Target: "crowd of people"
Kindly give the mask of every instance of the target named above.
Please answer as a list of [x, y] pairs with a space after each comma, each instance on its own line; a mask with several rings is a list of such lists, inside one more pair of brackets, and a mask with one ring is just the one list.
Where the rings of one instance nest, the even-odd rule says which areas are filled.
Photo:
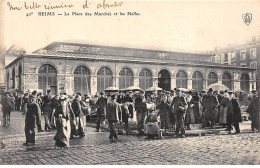
[[[121, 92], [99, 93], [92, 98], [87, 95], [82, 95], [78, 93], [71, 96], [65, 93], [52, 97], [51, 90], [47, 90], [47, 94], [43, 96], [42, 94], [35, 91], [31, 93], [27, 93], [19, 97], [6, 92], [1, 100], [3, 115], [3, 126], [10, 124], [10, 114], [12, 110], [21, 110], [25, 116], [25, 129], [26, 141], [23, 145], [35, 145], [35, 130], [37, 126], [38, 132], [49, 131], [53, 129], [57, 130], [56, 134], [54, 138], [56, 147], [69, 147], [69, 139], [84, 137], [84, 127], [86, 126], [87, 118], [91, 111], [96, 111], [96, 132], [100, 132], [100, 125], [105, 122], [109, 125], [110, 133], [109, 139], [116, 141], [118, 140], [119, 127], [122, 126], [122, 130], [127, 134], [131, 133], [128, 122], [136, 113], [137, 127], [138, 135], [144, 135], [145, 124], [152, 122], [157, 122], [160, 130], [165, 132], [170, 131], [175, 131], [174, 137], [185, 137], [185, 129], [190, 130], [192, 124], [201, 124], [203, 128], [208, 127], [213, 129], [217, 122], [226, 129], [230, 135], [234, 125], [236, 133], [240, 133], [239, 122], [242, 122], [239, 100], [231, 90], [221, 91], [213, 91], [212, 87], [208, 91], [202, 90], [201, 92], [185, 91], [176, 88], [171, 91], [157, 91], [149, 92], [139, 91], [135, 92], [129, 91], [127, 93]], [[252, 91], [252, 98], [247, 110], [252, 121], [252, 131], [258, 131], [259, 103], [256, 91]], [[44, 117], [44, 131], [41, 127], [41, 120], [42, 114]]]

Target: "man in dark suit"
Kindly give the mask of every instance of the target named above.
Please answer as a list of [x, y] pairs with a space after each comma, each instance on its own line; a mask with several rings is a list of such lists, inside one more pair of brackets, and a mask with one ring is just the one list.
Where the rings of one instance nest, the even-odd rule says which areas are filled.
[[119, 121], [121, 122], [122, 120], [117, 116], [119, 116], [118, 113], [122, 114], [121, 113], [121, 109], [119, 103], [116, 102], [116, 97], [117, 96], [113, 95], [112, 94], [110, 102], [109, 100], [107, 104], [107, 115], [106, 115], [109, 125], [110, 128], [110, 132], [109, 139], [112, 140], [118, 141], [117, 133], [116, 131], [115, 124]]
[[172, 103], [171, 102], [171, 107], [174, 106], [174, 113], [176, 120], [176, 129], [174, 137], [180, 136], [179, 135], [179, 130], [181, 130], [181, 137], [184, 138], [185, 136], [184, 122], [185, 118], [185, 114], [188, 106], [187, 107], [187, 103], [185, 99], [182, 95], [180, 90], [177, 87], [176, 92], [176, 97], [174, 97]]
[[102, 91], [100, 94], [101, 97], [97, 100], [96, 104], [97, 108], [97, 118], [96, 127], [96, 131], [94, 132], [99, 132], [100, 127], [100, 123], [104, 121], [106, 116], [106, 110], [107, 102], [107, 98], [104, 97], [104, 93]]
[[240, 133], [239, 122], [242, 122], [241, 111], [239, 103], [236, 97], [234, 96], [233, 91], [229, 90], [228, 92], [229, 96], [229, 105], [227, 115], [227, 126], [228, 134], [231, 134], [232, 126], [232, 125], [234, 126], [236, 131], [235, 133], [238, 134]]

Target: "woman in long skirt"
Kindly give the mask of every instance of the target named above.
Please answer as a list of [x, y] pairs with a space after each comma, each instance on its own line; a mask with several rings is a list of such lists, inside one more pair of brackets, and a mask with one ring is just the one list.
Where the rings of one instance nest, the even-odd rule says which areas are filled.
[[193, 97], [193, 104], [194, 102], [193, 110], [195, 119], [195, 123], [198, 123], [196, 124], [200, 123], [201, 114], [200, 113], [200, 109], [201, 108], [200, 105], [201, 107], [200, 102], [201, 97], [200, 99], [198, 92], [195, 92], [195, 95]]
[[83, 137], [85, 136], [84, 132], [83, 119], [84, 113], [83, 115], [82, 108], [80, 103], [81, 99], [81, 96], [78, 94], [77, 94], [74, 99], [71, 106], [75, 115], [75, 120], [74, 118], [73, 124], [75, 124], [75, 129], [73, 129], [71, 138], [74, 138], [73, 135], [77, 136], [78, 135], [79, 137]]
[[190, 125], [190, 124], [194, 124], [195, 122], [195, 120], [193, 108], [194, 105], [192, 95], [191, 97], [192, 92], [190, 91], [189, 91], [186, 97], [186, 99], [188, 106], [186, 115], [186, 119], [187, 129], [190, 130], [191, 130]]
[[162, 99], [159, 105], [159, 112], [160, 116], [161, 128], [162, 130], [164, 127], [165, 131], [166, 133], [166, 129], [169, 128], [170, 118], [170, 109], [167, 103], [167, 96], [165, 95], [163, 95]]
[[219, 118], [219, 123], [223, 125], [224, 127], [227, 123], [227, 113], [229, 102], [229, 98], [228, 98], [229, 96], [227, 92], [224, 93], [224, 98], [222, 99], [220, 103]]
[[70, 122], [69, 117], [70, 119], [70, 113], [74, 113], [73, 112], [69, 106], [68, 102], [66, 101], [66, 97], [62, 95], [59, 102], [60, 103], [57, 107], [55, 111], [56, 123], [57, 128], [57, 132], [54, 138], [55, 142], [55, 146], [63, 148], [65, 147], [69, 147], [70, 129]]

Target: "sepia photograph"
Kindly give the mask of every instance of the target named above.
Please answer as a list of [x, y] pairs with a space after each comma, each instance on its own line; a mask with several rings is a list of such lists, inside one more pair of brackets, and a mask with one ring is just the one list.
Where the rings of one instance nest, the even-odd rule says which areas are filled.
[[0, 0], [0, 165], [145, 165], [260, 165], [260, 97], [260, 0], [165, 0], [161, 1], [157, 0]]

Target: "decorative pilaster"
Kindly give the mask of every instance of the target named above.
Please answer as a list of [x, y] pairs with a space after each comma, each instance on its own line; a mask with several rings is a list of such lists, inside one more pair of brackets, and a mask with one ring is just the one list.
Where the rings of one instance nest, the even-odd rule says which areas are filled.
[[91, 86], [91, 95], [95, 95], [97, 92], [97, 75], [90, 75], [91, 77], [90, 88]]
[[152, 77], [153, 82], [153, 86], [158, 86], [158, 77]]
[[134, 76], [133, 86], [134, 85], [135, 86], [139, 86], [139, 76]]
[[175, 77], [171, 77], [171, 89], [172, 91], [175, 87], [176, 89], [176, 78]]
[[192, 79], [188, 79], [187, 82], [187, 87], [188, 89], [192, 89]]

